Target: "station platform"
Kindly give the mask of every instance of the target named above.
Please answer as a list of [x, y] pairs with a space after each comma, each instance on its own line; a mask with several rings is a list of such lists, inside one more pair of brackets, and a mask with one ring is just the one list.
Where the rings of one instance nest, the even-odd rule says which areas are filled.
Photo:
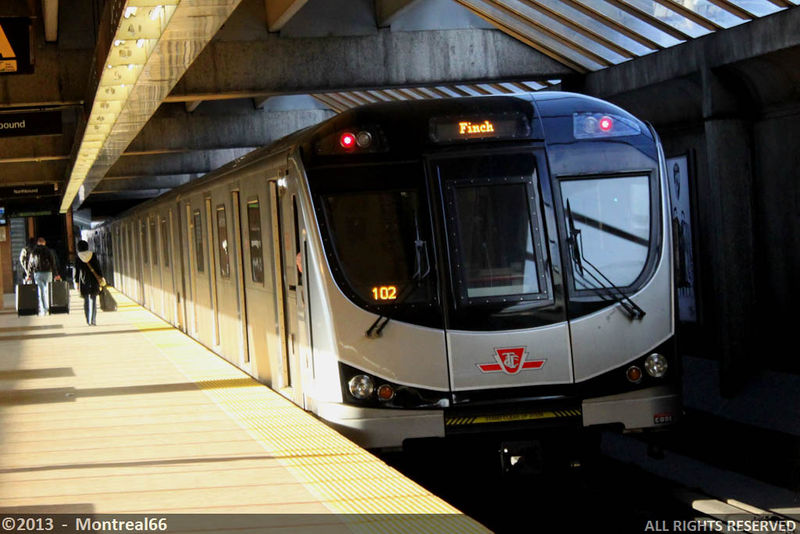
[[[119, 308], [115, 313], [98, 312], [97, 326], [86, 326], [81, 297], [73, 290], [70, 314], [17, 317], [13, 295], [6, 295], [0, 314], [0, 512], [7, 514], [246, 514], [250, 522], [268, 518], [268, 526], [287, 532], [308, 531], [331, 532], [487, 532], [484, 527], [227, 362], [115, 290]], [[206, 521], [198, 524], [197, 531], [223, 532]], [[265, 532], [263, 523], [251, 524], [254, 532]]]

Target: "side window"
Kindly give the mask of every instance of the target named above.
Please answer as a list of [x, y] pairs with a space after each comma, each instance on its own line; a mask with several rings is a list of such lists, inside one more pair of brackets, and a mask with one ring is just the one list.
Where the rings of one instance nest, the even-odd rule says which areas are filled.
[[251, 275], [253, 283], [264, 283], [264, 267], [261, 223], [260, 208], [258, 199], [254, 199], [247, 202], [247, 214], [250, 256], [251, 260]]
[[227, 231], [227, 225], [225, 209], [224, 205], [219, 205], [216, 209], [218, 244], [218, 251], [220, 271], [220, 276], [223, 278], [230, 278], [230, 255]]
[[204, 272], [204, 261], [202, 229], [201, 211], [197, 209], [193, 211], [193, 227], [195, 244], [196, 262], [196, 268], [198, 272]]
[[156, 228], [156, 224], [157, 216], [153, 216], [153, 217], [149, 219], [150, 231], [150, 241], [152, 260], [153, 265], [158, 265], [158, 249]]
[[166, 218], [162, 218], [160, 223], [162, 250], [163, 262], [165, 267], [169, 267], [170, 263], [170, 250], [169, 233]]

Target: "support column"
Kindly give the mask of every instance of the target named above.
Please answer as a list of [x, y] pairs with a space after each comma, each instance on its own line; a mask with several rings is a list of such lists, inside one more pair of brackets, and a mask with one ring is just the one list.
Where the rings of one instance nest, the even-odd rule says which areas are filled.
[[726, 90], [715, 73], [707, 70], [703, 72], [704, 124], [708, 171], [708, 182], [705, 188], [706, 198], [702, 200], [706, 213], [704, 220], [708, 227], [704, 231], [709, 264], [706, 269], [708, 289], [707, 307], [713, 339], [709, 346], [716, 349], [720, 365], [720, 384], [722, 396], [734, 396], [758, 365], [758, 348], [754, 342], [757, 315], [754, 266], [755, 262], [753, 197], [753, 148], [752, 125], [741, 111], [751, 109], [748, 102], [743, 102], [740, 95], [733, 95]]

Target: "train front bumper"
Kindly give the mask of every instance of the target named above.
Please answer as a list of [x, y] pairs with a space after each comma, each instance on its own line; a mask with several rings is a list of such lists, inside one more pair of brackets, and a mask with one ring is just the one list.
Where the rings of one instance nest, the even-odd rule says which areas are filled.
[[404, 439], [438, 437], [444, 437], [444, 419], [442, 410], [402, 410], [358, 407], [337, 403], [320, 403], [317, 407], [317, 415], [342, 434], [364, 448], [388, 448], [401, 447]]
[[582, 403], [583, 426], [587, 427], [599, 425], [622, 424], [626, 430], [633, 430], [658, 427], [667, 425], [676, 421], [680, 418], [682, 411], [679, 393], [674, 388], [667, 386], [660, 386], [621, 394], [584, 399]]

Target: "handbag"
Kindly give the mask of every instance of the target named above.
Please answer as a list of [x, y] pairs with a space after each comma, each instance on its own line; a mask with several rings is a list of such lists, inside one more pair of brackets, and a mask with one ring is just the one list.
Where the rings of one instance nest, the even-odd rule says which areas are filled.
[[100, 287], [100, 291], [99, 295], [100, 301], [100, 307], [103, 312], [112, 312], [117, 310], [117, 303], [107, 288], [104, 278], [100, 277], [93, 268], [89, 262], [84, 262], [90, 270], [97, 280]]
[[112, 312], [117, 310], [117, 304], [107, 287], [103, 287], [99, 295], [100, 299], [100, 307], [103, 312]]

